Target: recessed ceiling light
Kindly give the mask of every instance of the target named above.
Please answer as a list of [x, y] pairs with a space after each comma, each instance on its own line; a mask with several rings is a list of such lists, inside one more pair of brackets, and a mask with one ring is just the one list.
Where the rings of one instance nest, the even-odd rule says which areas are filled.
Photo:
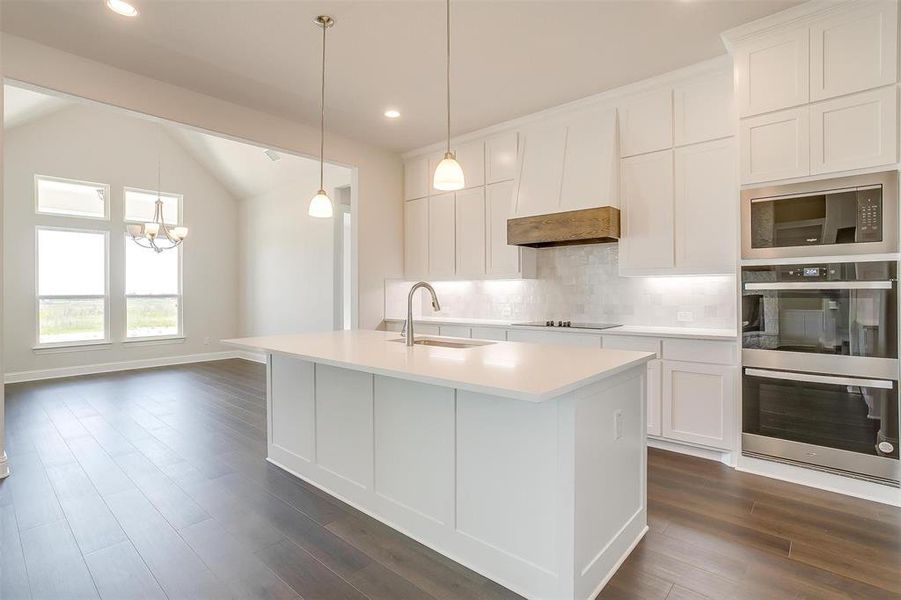
[[391, 119], [395, 119], [400, 117], [400, 112], [397, 110], [393, 109], [389, 109], [384, 112], [384, 116], [389, 118]]
[[138, 11], [135, 6], [123, 0], [106, 0], [106, 4], [110, 9], [118, 14], [129, 17], [134, 17], [138, 15]]

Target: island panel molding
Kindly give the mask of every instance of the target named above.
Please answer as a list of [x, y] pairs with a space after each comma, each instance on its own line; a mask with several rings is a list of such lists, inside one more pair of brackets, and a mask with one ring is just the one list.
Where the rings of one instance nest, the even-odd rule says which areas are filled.
[[[536, 369], [538, 355], [548, 356], [548, 345], [506, 342], [466, 349], [414, 346], [393, 343], [396, 333], [354, 331], [232, 340], [233, 344], [267, 352], [268, 461], [456, 561], [528, 598], [594, 598], [647, 531], [646, 496], [646, 363], [654, 353], [574, 347], [563, 353], [570, 362], [595, 365], [589, 375], [568, 371], [569, 383], [536, 401], [508, 389], [506, 395], [463, 388], [491, 376], [472, 372], [513, 372], [513, 381]], [[374, 372], [373, 364], [356, 362], [379, 346], [382, 355], [400, 352], [403, 364], [390, 375]], [[443, 373], [444, 383], [428, 383], [418, 380], [431, 369]], [[445, 362], [465, 365], [452, 379], [440, 366]], [[340, 348], [345, 366], [336, 366], [336, 348]], [[493, 346], [501, 352], [484, 353]]]

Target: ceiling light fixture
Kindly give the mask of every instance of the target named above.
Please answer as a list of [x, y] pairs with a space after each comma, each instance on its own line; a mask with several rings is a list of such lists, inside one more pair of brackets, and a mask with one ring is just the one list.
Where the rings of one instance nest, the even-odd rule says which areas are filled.
[[108, 8], [120, 15], [128, 17], [134, 17], [139, 14], [137, 8], [124, 0], [106, 0], [106, 4]]
[[450, 145], [451, 132], [450, 69], [451, 48], [450, 41], [450, 0], [446, 0], [446, 75], [447, 109], [447, 146], [445, 155], [436, 168], [433, 179], [433, 187], [438, 190], [447, 191], [461, 190], [465, 187], [464, 173], [453, 152]]
[[400, 112], [394, 109], [389, 109], [384, 112], [384, 116], [391, 119], [395, 119], [400, 117], [401, 116]]
[[178, 247], [188, 235], [189, 229], [183, 226], [177, 226], [170, 229], [167, 225], [163, 213], [163, 203], [161, 195], [161, 141], [158, 157], [157, 199], [155, 203], [154, 214], [152, 221], [143, 224], [137, 223], [127, 224], [127, 231], [134, 242], [144, 248], [152, 249], [157, 253]]
[[326, 44], [326, 31], [335, 24], [333, 17], [322, 15], [315, 18], [315, 22], [322, 30], [322, 60], [321, 83], [320, 142], [320, 186], [319, 190], [310, 202], [308, 213], [311, 217], [324, 218], [330, 218], [333, 214], [332, 202], [324, 190], [324, 137], [325, 129], [324, 125], [325, 113], [324, 105], [325, 101]]

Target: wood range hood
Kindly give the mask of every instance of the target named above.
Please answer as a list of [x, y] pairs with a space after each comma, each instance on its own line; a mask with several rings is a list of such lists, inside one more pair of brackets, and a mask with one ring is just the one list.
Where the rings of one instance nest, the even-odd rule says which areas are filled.
[[620, 235], [620, 212], [618, 208], [608, 206], [508, 219], [507, 224], [507, 244], [537, 248], [618, 242]]

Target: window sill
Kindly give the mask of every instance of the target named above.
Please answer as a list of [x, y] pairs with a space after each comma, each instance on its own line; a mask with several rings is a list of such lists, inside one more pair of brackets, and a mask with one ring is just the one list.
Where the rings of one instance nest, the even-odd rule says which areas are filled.
[[48, 354], [72, 352], [96, 350], [108, 349], [112, 346], [112, 342], [108, 341], [92, 341], [88, 342], [78, 342], [42, 345], [37, 345], [32, 348], [33, 353], [38, 354]]
[[184, 343], [186, 339], [184, 336], [161, 336], [157, 337], [130, 338], [122, 342], [123, 346], [128, 347], [150, 346], [176, 344]]

